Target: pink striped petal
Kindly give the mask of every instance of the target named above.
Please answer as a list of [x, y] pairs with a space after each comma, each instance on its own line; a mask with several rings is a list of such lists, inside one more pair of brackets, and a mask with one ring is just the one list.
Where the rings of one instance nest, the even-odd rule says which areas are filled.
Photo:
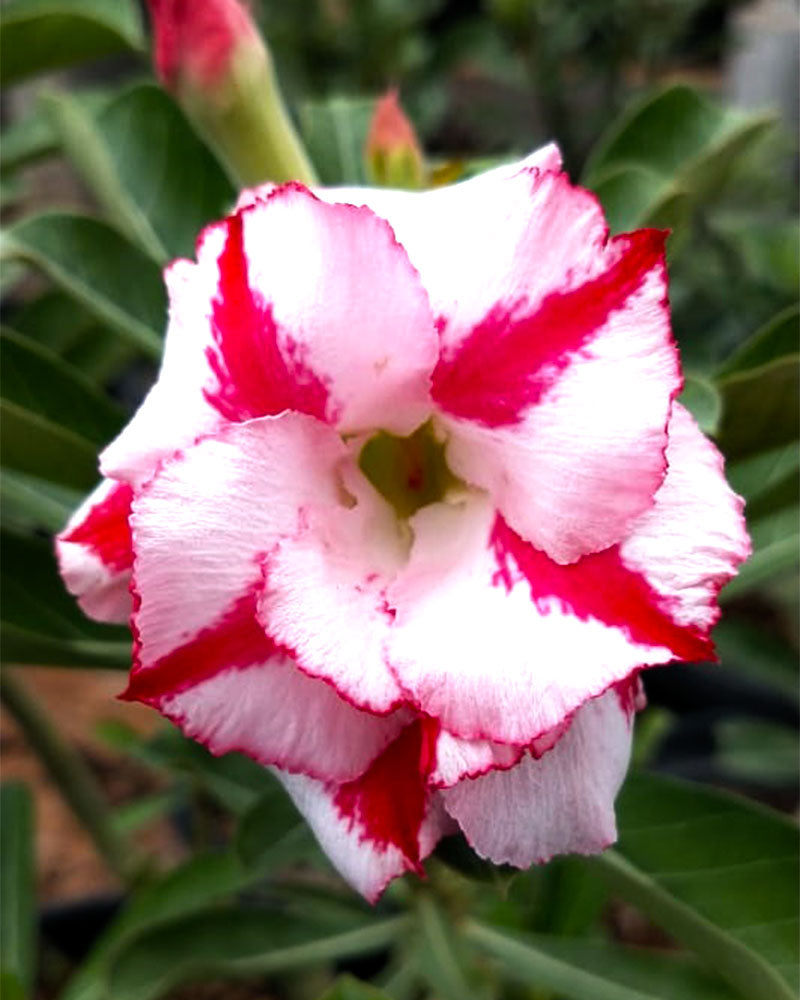
[[[341, 502], [337, 466], [347, 451], [335, 432], [312, 418], [295, 413], [228, 426], [165, 464], [137, 496], [131, 521], [136, 552], [133, 586], [138, 601], [134, 616], [135, 662], [126, 696], [152, 705], [178, 721], [217, 752], [236, 746], [288, 769], [339, 780], [360, 774], [402, 724], [401, 718], [388, 722], [351, 708], [328, 687], [301, 674], [258, 623], [256, 614], [264, 554], [283, 536], [298, 531], [306, 511], [324, 503], [335, 509]], [[309, 719], [315, 719], [320, 730], [315, 734], [304, 731]], [[241, 700], [236, 692], [239, 681], [250, 697]], [[331, 751], [320, 758], [319, 747], [329, 740]], [[339, 738], [349, 726], [350, 740]]]
[[449, 463], [459, 477], [490, 492], [507, 522], [521, 535], [559, 562], [569, 562], [620, 541], [636, 517], [649, 507], [665, 473], [666, 426], [672, 397], [680, 388], [678, 357], [671, 336], [667, 304], [662, 232], [645, 231], [611, 241], [603, 255], [606, 269], [588, 280], [547, 297], [531, 312], [525, 303], [510, 310], [500, 306], [486, 316], [454, 354], [441, 361], [434, 376], [434, 398], [448, 417], [443, 422], [451, 436], [447, 451]]
[[528, 754], [511, 770], [495, 771], [473, 780], [465, 780], [441, 793], [447, 811], [454, 817], [477, 853], [497, 863], [508, 863], [523, 868], [565, 853], [593, 854], [602, 851], [617, 838], [613, 803], [628, 767], [633, 724], [615, 691], [611, 691], [580, 708], [564, 738], [538, 760]]
[[198, 244], [197, 264], [179, 260], [165, 272], [170, 296], [170, 322], [160, 377], [131, 423], [101, 456], [105, 473], [137, 482], [147, 477], [160, 459], [222, 424], [293, 410], [327, 420], [346, 432], [380, 426], [398, 433], [408, 433], [430, 414], [429, 384], [439, 348], [426, 293], [389, 225], [368, 209], [322, 202], [300, 185], [289, 184], [274, 189], [223, 222], [207, 227]]
[[259, 603], [259, 617], [266, 631], [291, 654], [302, 670], [333, 685], [342, 698], [365, 710], [385, 714], [404, 702], [404, 695], [384, 660], [384, 644], [394, 616], [386, 604], [386, 587], [407, 557], [407, 544], [391, 508], [353, 468], [345, 486], [354, 506], [310, 514], [297, 536], [284, 538], [267, 556], [264, 563], [265, 584]]
[[222, 417], [204, 396], [202, 389], [211, 377], [203, 348], [210, 342], [213, 298], [220, 282], [218, 259], [225, 245], [227, 226], [223, 221], [206, 228], [197, 243], [197, 263], [178, 259], [163, 272], [169, 298], [169, 319], [161, 368], [158, 379], [129, 423], [101, 454], [101, 468], [105, 474], [137, 484], [149, 478], [161, 460], [221, 425]]
[[99, 621], [111, 623], [126, 623], [130, 615], [132, 605], [129, 586], [133, 556], [129, 523], [132, 495], [131, 489], [127, 484], [105, 480], [91, 493], [71, 517], [63, 531], [56, 537], [56, 550], [60, 571], [69, 592], [76, 597], [85, 614]]
[[422, 872], [421, 863], [442, 836], [453, 831], [452, 823], [445, 815], [437, 798], [428, 792], [427, 779], [433, 760], [437, 725], [431, 720], [417, 720], [406, 727], [373, 764], [363, 777], [351, 783], [335, 786], [277, 772], [278, 776], [307, 820], [324, 850], [344, 877], [371, 902], [375, 902], [391, 880], [407, 871]]
[[412, 520], [415, 541], [408, 566], [387, 594], [397, 612], [387, 656], [400, 684], [421, 710], [439, 719], [445, 729], [465, 739], [486, 739], [523, 746], [560, 726], [582, 704], [642, 666], [678, 660], [705, 660], [714, 656], [709, 630], [716, 618], [716, 597], [723, 582], [732, 577], [748, 550], [739, 500], [725, 483], [718, 453], [677, 406], [668, 457], [669, 471], [652, 509], [643, 516], [627, 541], [564, 567], [522, 539], [495, 513], [489, 501], [476, 497], [455, 505], [439, 504], [420, 510]]

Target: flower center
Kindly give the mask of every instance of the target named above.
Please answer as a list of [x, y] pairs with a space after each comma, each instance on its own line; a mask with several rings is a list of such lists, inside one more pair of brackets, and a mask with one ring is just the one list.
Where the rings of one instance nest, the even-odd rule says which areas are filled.
[[408, 518], [422, 507], [443, 500], [448, 489], [460, 483], [446, 464], [444, 443], [437, 439], [432, 424], [429, 420], [408, 437], [398, 437], [381, 430], [366, 442], [359, 455], [359, 467], [368, 480], [391, 505], [400, 518]]

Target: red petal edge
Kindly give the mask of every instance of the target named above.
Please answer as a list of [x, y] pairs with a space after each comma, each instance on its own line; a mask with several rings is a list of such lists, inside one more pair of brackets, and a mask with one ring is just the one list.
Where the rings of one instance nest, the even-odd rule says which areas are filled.
[[128, 484], [118, 483], [103, 500], [93, 506], [83, 521], [60, 539], [63, 542], [74, 543], [84, 546], [101, 560], [109, 569], [120, 572], [131, 568], [133, 561], [132, 536], [129, 522], [133, 492]]

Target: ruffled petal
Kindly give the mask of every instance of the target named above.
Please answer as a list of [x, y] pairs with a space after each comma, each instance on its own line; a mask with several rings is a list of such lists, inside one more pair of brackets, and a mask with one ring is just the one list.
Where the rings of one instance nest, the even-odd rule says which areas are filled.
[[[301, 674], [259, 624], [256, 612], [262, 581], [262, 557], [284, 536], [299, 531], [305, 512], [323, 504], [335, 510], [342, 501], [336, 469], [346, 451], [336, 432], [312, 418], [295, 413], [228, 426], [163, 465], [137, 496], [131, 520], [137, 555], [134, 568], [135, 615], [135, 662], [126, 696], [156, 706], [218, 752], [236, 745], [266, 762], [336, 780], [359, 775], [393, 736], [402, 720], [388, 721], [360, 712], [338, 698], [332, 689]], [[304, 730], [311, 718], [321, 727], [316, 735]], [[341, 735], [349, 725], [351, 733], [345, 741]]]
[[105, 473], [136, 482], [146, 478], [161, 458], [222, 424], [295, 410], [334, 423], [344, 432], [380, 426], [400, 434], [409, 433], [430, 414], [429, 384], [438, 353], [436, 332], [425, 290], [388, 224], [366, 208], [326, 204], [297, 183], [275, 188], [226, 220], [207, 228], [198, 244], [197, 264], [180, 260], [165, 272], [170, 296], [170, 321], [160, 377], [132, 422], [101, 456]]
[[489, 490], [507, 522], [527, 540], [559, 562], [569, 562], [618, 542], [638, 515], [649, 507], [665, 473], [666, 427], [672, 398], [681, 386], [677, 351], [672, 340], [666, 293], [663, 233], [647, 230], [612, 240], [606, 249], [593, 251], [603, 271], [548, 295], [533, 308], [527, 300], [497, 304], [451, 355], [443, 358], [434, 374], [433, 396], [447, 418], [441, 422], [450, 435], [446, 456], [453, 471], [471, 484]]
[[161, 460], [222, 424], [221, 414], [206, 398], [202, 390], [210, 376], [205, 350], [211, 339], [213, 300], [220, 283], [218, 260], [226, 242], [226, 224], [218, 223], [205, 229], [197, 243], [197, 263], [178, 259], [165, 270], [164, 277], [169, 297], [169, 319], [160, 373], [156, 382], [129, 423], [101, 454], [101, 469], [105, 474], [137, 484], [149, 478]]
[[675, 403], [669, 424], [668, 473], [652, 508], [639, 519], [628, 537], [620, 547], [620, 557], [632, 571], [642, 573], [664, 602], [668, 603], [672, 617], [680, 626], [698, 628], [707, 636], [721, 614], [716, 597], [752, 552], [744, 517], [744, 501], [732, 491], [725, 478], [723, 458], [717, 448], [700, 430], [691, 414], [681, 404]]
[[279, 332], [276, 339], [283, 354], [316, 375], [327, 389], [326, 416], [344, 432], [381, 427], [399, 434], [409, 433], [430, 414], [429, 379], [438, 355], [438, 342], [428, 299], [418, 277], [389, 225], [368, 209], [323, 202], [297, 184], [278, 188], [267, 200], [243, 211], [244, 246], [251, 292], [269, 311]]
[[421, 872], [421, 863], [442, 836], [452, 831], [452, 824], [442, 810], [438, 797], [428, 792], [427, 780], [433, 761], [436, 725], [432, 720], [417, 720], [406, 727], [359, 780], [341, 785], [329, 785], [277, 772], [278, 776], [310, 825], [325, 852], [348, 882], [373, 903], [391, 880], [407, 871]]
[[406, 559], [407, 548], [392, 510], [354, 468], [345, 486], [354, 506], [325, 511], [317, 516], [309, 513], [299, 534], [285, 538], [264, 558], [265, 585], [259, 602], [259, 617], [266, 631], [289, 652], [303, 671], [332, 683], [341, 697], [361, 708], [384, 715], [404, 702], [404, 696], [384, 659], [384, 644], [394, 616], [386, 604], [386, 587]]
[[60, 571], [68, 590], [77, 600], [85, 614], [101, 622], [124, 623], [129, 620], [132, 604], [129, 587], [133, 554], [129, 521], [132, 497], [131, 486], [106, 479], [86, 499], [71, 517], [63, 531], [57, 536], [55, 545]]
[[[618, 545], [563, 567], [522, 539], [496, 514], [487, 498], [472, 497], [459, 504], [441, 504], [422, 509], [412, 519], [415, 540], [408, 566], [387, 593], [396, 615], [386, 655], [399, 683], [419, 709], [439, 719], [445, 729], [463, 738], [527, 746], [564, 723], [579, 706], [643, 665], [712, 658], [709, 606], [714, 604], [720, 580], [732, 576], [743, 555], [737, 502], [720, 476], [713, 493], [701, 474], [694, 478], [698, 455], [688, 452], [680, 434], [670, 452], [671, 473], [694, 498], [681, 500], [681, 513], [673, 513], [675, 490], [663, 486], [645, 525], [661, 516], [661, 526], [647, 528], [649, 539], [669, 523], [670, 542], [651, 549], [665, 564], [635, 562]], [[727, 502], [731, 516], [720, 530], [716, 558], [709, 566], [693, 553], [708, 543], [703, 519], [683, 517], [688, 502], [708, 520], [725, 515], [719, 501]], [[673, 593], [660, 589], [665, 578], [676, 580], [696, 602], [676, 603]], [[701, 461], [711, 446], [703, 443]]]
[[523, 868], [565, 853], [591, 854], [600, 852], [617, 838], [613, 803], [629, 764], [633, 722], [615, 690], [579, 708], [565, 736], [538, 760], [528, 754], [511, 770], [495, 771], [473, 780], [466, 780], [441, 793], [447, 811], [454, 817], [478, 854], [497, 863], [507, 863]]

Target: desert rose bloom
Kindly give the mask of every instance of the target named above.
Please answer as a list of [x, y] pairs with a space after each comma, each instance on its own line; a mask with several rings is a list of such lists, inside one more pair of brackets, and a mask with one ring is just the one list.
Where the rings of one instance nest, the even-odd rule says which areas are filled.
[[438, 191], [308, 190], [297, 183], [247, 192], [233, 215], [203, 231], [194, 261], [169, 266], [170, 318], [161, 375], [134, 419], [101, 456], [105, 481], [68, 524], [57, 543], [64, 579], [87, 613], [106, 621], [132, 620], [135, 658], [125, 698], [150, 704], [216, 753], [238, 750], [274, 769], [341, 873], [370, 900], [405, 870], [417, 870], [442, 835], [461, 829], [480, 856], [524, 867], [563, 852], [598, 852], [615, 839], [614, 799], [628, 764], [633, 713], [641, 704], [638, 672], [646, 665], [713, 658], [710, 631], [718, 616], [717, 594], [749, 552], [740, 501], [725, 483], [721, 457], [680, 403], [681, 373], [669, 321], [662, 231], [646, 230], [611, 238], [596, 198], [569, 183], [552, 145], [517, 164]]

